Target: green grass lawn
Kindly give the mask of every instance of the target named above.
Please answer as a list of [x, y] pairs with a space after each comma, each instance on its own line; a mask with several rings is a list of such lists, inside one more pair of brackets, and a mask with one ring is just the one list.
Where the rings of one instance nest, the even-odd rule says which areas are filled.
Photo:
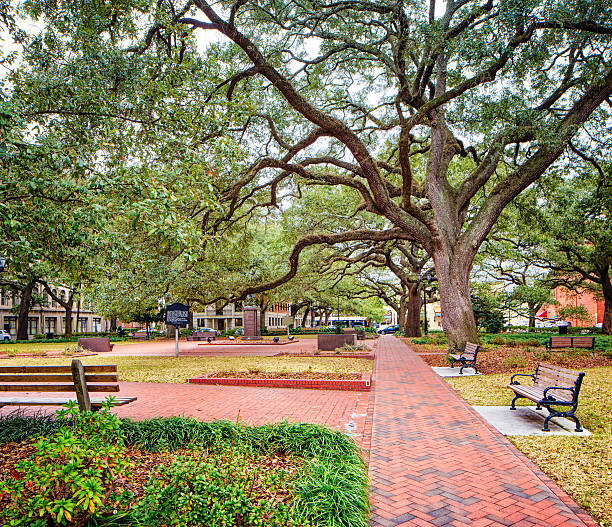
[[[587, 369], [581, 390], [577, 414], [583, 427], [587, 428], [593, 435], [587, 438], [558, 436], [540, 437], [513, 437], [509, 438], [518, 448], [534, 461], [598, 521], [602, 527], [612, 527], [612, 367]], [[509, 381], [509, 374], [499, 374], [462, 378], [447, 378], [447, 382], [471, 405], [503, 405], [509, 407], [512, 399], [512, 392], [506, 388]], [[528, 405], [534, 405], [531, 401], [518, 399]]]
[[[115, 357], [92, 356], [80, 358], [83, 364], [117, 364], [120, 381], [179, 383], [184, 383], [187, 378], [211, 372], [237, 372], [241, 371], [280, 372], [363, 373], [372, 371], [372, 361], [364, 359], [306, 357], [293, 357], [289, 356], [273, 357]], [[26, 365], [69, 364], [71, 357], [57, 357], [55, 358], [13, 358], [2, 360], [0, 366]]]

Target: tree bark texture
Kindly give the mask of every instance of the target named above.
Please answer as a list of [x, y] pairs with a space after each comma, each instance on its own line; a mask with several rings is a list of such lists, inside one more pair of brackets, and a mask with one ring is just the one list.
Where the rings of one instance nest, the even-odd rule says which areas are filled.
[[405, 335], [409, 337], [420, 337], [421, 335], [420, 315], [422, 304], [420, 292], [418, 284], [414, 283], [408, 287], [408, 297], [406, 305], [407, 305], [405, 319]]
[[604, 299], [604, 315], [602, 323], [602, 333], [606, 335], [612, 335], [612, 283], [610, 279], [609, 271], [601, 274], [602, 291]]
[[438, 253], [433, 255], [436, 265], [436, 275], [438, 280], [441, 304], [441, 324], [452, 347], [463, 348], [467, 342], [479, 343], [479, 341], [470, 294], [469, 276], [472, 260], [466, 257], [460, 257], [449, 260], [445, 253]]
[[20, 302], [17, 314], [17, 327], [16, 340], [28, 340], [28, 317], [32, 308], [33, 298], [33, 292], [37, 281], [33, 280], [26, 284], [24, 288], [20, 292]]

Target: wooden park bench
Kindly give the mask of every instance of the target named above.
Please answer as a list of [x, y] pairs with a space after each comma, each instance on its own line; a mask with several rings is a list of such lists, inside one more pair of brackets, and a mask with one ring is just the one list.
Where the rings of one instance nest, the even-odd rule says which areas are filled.
[[109, 352], [113, 350], [114, 344], [110, 343], [110, 337], [84, 337], [78, 339], [78, 346], [84, 349], [94, 352]]
[[[585, 373], [546, 364], [539, 364], [534, 374], [513, 374], [507, 387], [514, 391], [515, 395], [510, 410], [516, 410], [515, 403], [518, 398], [526, 398], [535, 402], [537, 410], [543, 407], [547, 409], [549, 413], [544, 422], [543, 431], [549, 431], [548, 422], [552, 417], [566, 417], [572, 419], [576, 424], [576, 432], [582, 431], [579, 420], [575, 415], [578, 403], [578, 396]], [[533, 385], [522, 385], [514, 379], [521, 376], [533, 378]], [[568, 407], [565, 411], [551, 409], [554, 407]]]
[[[102, 397], [90, 398], [90, 392], [119, 392], [117, 365], [91, 365], [83, 366], [80, 360], [74, 358], [71, 365], [23, 366], [0, 366], [0, 392], [76, 392], [76, 397], [43, 397], [36, 395], [21, 395], [14, 397], [0, 397], [0, 407], [7, 406], [58, 406], [76, 400], [81, 411], [99, 410], [106, 402]], [[128, 404], [136, 400], [136, 397], [115, 397], [111, 405], [118, 406]]]
[[148, 338], [147, 337], [147, 332], [145, 331], [135, 331], [131, 336], [131, 338], [138, 339]]
[[546, 349], [549, 350], [561, 348], [585, 348], [593, 350], [594, 348], [595, 337], [589, 336], [575, 336], [571, 337], [567, 336], [559, 337], [556, 336], [550, 337], [549, 341], [546, 345]]
[[190, 341], [195, 341], [208, 340], [209, 338], [214, 341], [216, 336], [215, 332], [211, 331], [195, 331], [189, 336], [187, 336], [187, 340]]
[[477, 344], [471, 343], [467, 343], [464, 349], [458, 353], [454, 354], [449, 354], [449, 358], [452, 359], [451, 368], [455, 367], [454, 366], [455, 362], [459, 362], [462, 364], [459, 373], [462, 374], [465, 367], [469, 367], [473, 368], [476, 373], [478, 372], [476, 365], [477, 356], [480, 346]]

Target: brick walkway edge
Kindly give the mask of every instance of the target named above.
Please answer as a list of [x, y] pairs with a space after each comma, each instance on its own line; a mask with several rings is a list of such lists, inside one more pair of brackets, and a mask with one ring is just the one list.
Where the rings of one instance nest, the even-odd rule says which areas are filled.
[[375, 370], [374, 403], [369, 470], [372, 487], [372, 523], [373, 527], [420, 526], [492, 527], [499, 526], [529, 527], [598, 526], [595, 522], [564, 492], [500, 434], [486, 423], [439, 377], [420, 358], [398, 339], [388, 336], [379, 339]]

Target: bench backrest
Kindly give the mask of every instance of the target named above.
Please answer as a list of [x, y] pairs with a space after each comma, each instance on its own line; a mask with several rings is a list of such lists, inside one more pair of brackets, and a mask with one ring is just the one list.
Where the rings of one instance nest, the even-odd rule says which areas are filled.
[[480, 347], [480, 345], [468, 342], [467, 344], [466, 342], [465, 348], [462, 354], [471, 354], [475, 359]]
[[81, 410], [91, 410], [88, 392], [119, 392], [117, 365], [89, 365], [85, 366], [77, 359], [73, 359], [71, 365], [27, 366], [0, 366], [0, 391], [9, 392], [76, 392], [78, 402]]
[[595, 337], [588, 337], [582, 336], [580, 337], [550, 337], [549, 344], [548, 348], [569, 348], [573, 347], [588, 348], [593, 349], [594, 345]]
[[594, 349], [594, 345], [595, 337], [582, 336], [578, 337], [572, 337], [572, 343], [573, 347], [587, 348]]
[[569, 399], [576, 400], [581, 386], [584, 373], [568, 369], [553, 365], [545, 364], [539, 364], [536, 370], [535, 377], [535, 384], [542, 388], [554, 386], [573, 389], [571, 393], [565, 390], [549, 390], [548, 394], [565, 400]]
[[84, 337], [78, 339], [78, 346], [91, 351], [96, 352], [107, 352], [112, 350], [112, 346], [109, 337]]

